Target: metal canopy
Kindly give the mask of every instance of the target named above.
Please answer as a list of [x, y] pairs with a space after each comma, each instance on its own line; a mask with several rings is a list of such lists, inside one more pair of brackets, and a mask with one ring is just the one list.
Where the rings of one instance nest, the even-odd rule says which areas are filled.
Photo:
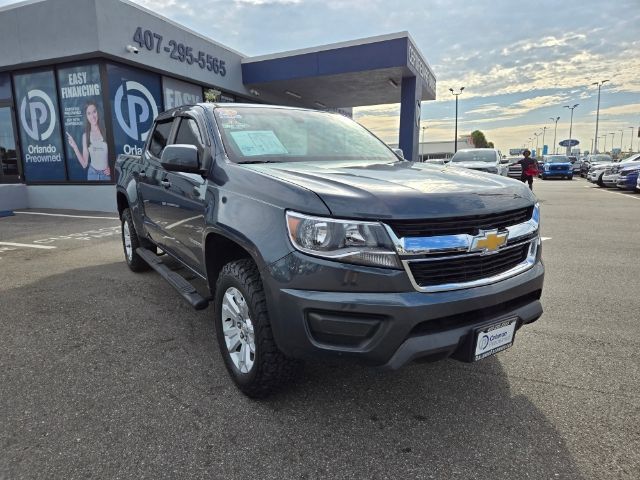
[[402, 78], [417, 77], [421, 79], [419, 97], [423, 100], [435, 99], [435, 77], [406, 31], [394, 34], [357, 40], [271, 55], [242, 59], [243, 84], [259, 93], [267, 93], [279, 96], [288, 95], [306, 105], [315, 108], [325, 106], [329, 108], [361, 106], [401, 102]]

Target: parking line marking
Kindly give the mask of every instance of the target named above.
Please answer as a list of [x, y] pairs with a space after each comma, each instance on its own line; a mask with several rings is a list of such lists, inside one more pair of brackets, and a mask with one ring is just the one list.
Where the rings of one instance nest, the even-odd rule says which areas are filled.
[[549, 240], [553, 238], [551, 237], [541, 237], [541, 241]]
[[590, 186], [582, 186], [585, 188], [590, 188], [596, 190], [603, 191], [610, 194], [615, 194], [623, 196], [627, 198], [633, 199], [636, 200], [640, 200], [640, 197], [636, 196], [632, 196], [633, 194], [624, 193], [611, 191], [603, 188], [597, 188]]
[[18, 214], [35, 215], [49, 216], [62, 217], [66, 217], [86, 219], [98, 219], [115, 220], [119, 220], [119, 217], [112, 217], [90, 216], [77, 215], [63, 214], [58, 214], [38, 212], [29, 212], [15, 211], [14, 213]]
[[54, 249], [58, 247], [52, 246], [37, 245], [20, 243], [6, 242], [0, 242], [0, 245], [12, 246], [19, 247], [23, 247], [41, 249]]

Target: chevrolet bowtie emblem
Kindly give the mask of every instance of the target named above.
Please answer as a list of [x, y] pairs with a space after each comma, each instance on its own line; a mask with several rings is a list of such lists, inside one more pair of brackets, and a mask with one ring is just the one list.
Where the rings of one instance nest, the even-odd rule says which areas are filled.
[[493, 252], [497, 251], [499, 248], [507, 243], [508, 236], [508, 232], [500, 233], [496, 230], [485, 231], [481, 230], [479, 235], [474, 237], [469, 251]]

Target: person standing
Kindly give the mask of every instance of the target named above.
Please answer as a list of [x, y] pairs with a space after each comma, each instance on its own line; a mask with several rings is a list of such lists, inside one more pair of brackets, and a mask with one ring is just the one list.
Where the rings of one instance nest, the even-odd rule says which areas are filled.
[[522, 168], [521, 178], [520, 178], [523, 183], [528, 183], [531, 190], [533, 185], [533, 177], [538, 175], [538, 165], [535, 159], [530, 157], [531, 153], [529, 149], [525, 149], [522, 153], [524, 157], [513, 164], [519, 164]]

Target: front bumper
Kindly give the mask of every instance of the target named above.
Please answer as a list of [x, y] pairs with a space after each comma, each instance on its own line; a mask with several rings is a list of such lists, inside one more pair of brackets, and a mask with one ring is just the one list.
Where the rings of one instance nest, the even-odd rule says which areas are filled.
[[619, 174], [612, 174], [610, 175], [603, 175], [602, 179], [602, 183], [606, 185], [607, 186], [616, 186], [619, 178]]
[[624, 177], [620, 177], [617, 182], [616, 186], [621, 189], [626, 190], [634, 191], [637, 185], [638, 177], [637, 175], [632, 174]]
[[[342, 275], [341, 291], [324, 291], [289, 288], [283, 284], [282, 273], [293, 268], [298, 272], [309, 271], [309, 276], [324, 275], [321, 270], [340, 279], [336, 271], [345, 267], [338, 264], [328, 265], [306, 260], [294, 252], [270, 267], [263, 275], [274, 336], [279, 347], [286, 355], [296, 358], [350, 358], [369, 364], [396, 369], [419, 357], [444, 358], [450, 356], [465, 361], [470, 360], [472, 337], [476, 328], [507, 318], [518, 318], [517, 328], [536, 320], [543, 314], [540, 300], [544, 276], [544, 265], [538, 260], [530, 270], [493, 284], [461, 290], [433, 293], [416, 292], [411, 286], [405, 273], [398, 271], [384, 271], [380, 269], [363, 269], [346, 266]], [[367, 275], [366, 270], [378, 270], [379, 274]], [[377, 291], [383, 287], [389, 291]]]
[[547, 178], [552, 177], [561, 177], [570, 176], [574, 175], [572, 170], [542, 170], [541, 173], [542, 176]]

